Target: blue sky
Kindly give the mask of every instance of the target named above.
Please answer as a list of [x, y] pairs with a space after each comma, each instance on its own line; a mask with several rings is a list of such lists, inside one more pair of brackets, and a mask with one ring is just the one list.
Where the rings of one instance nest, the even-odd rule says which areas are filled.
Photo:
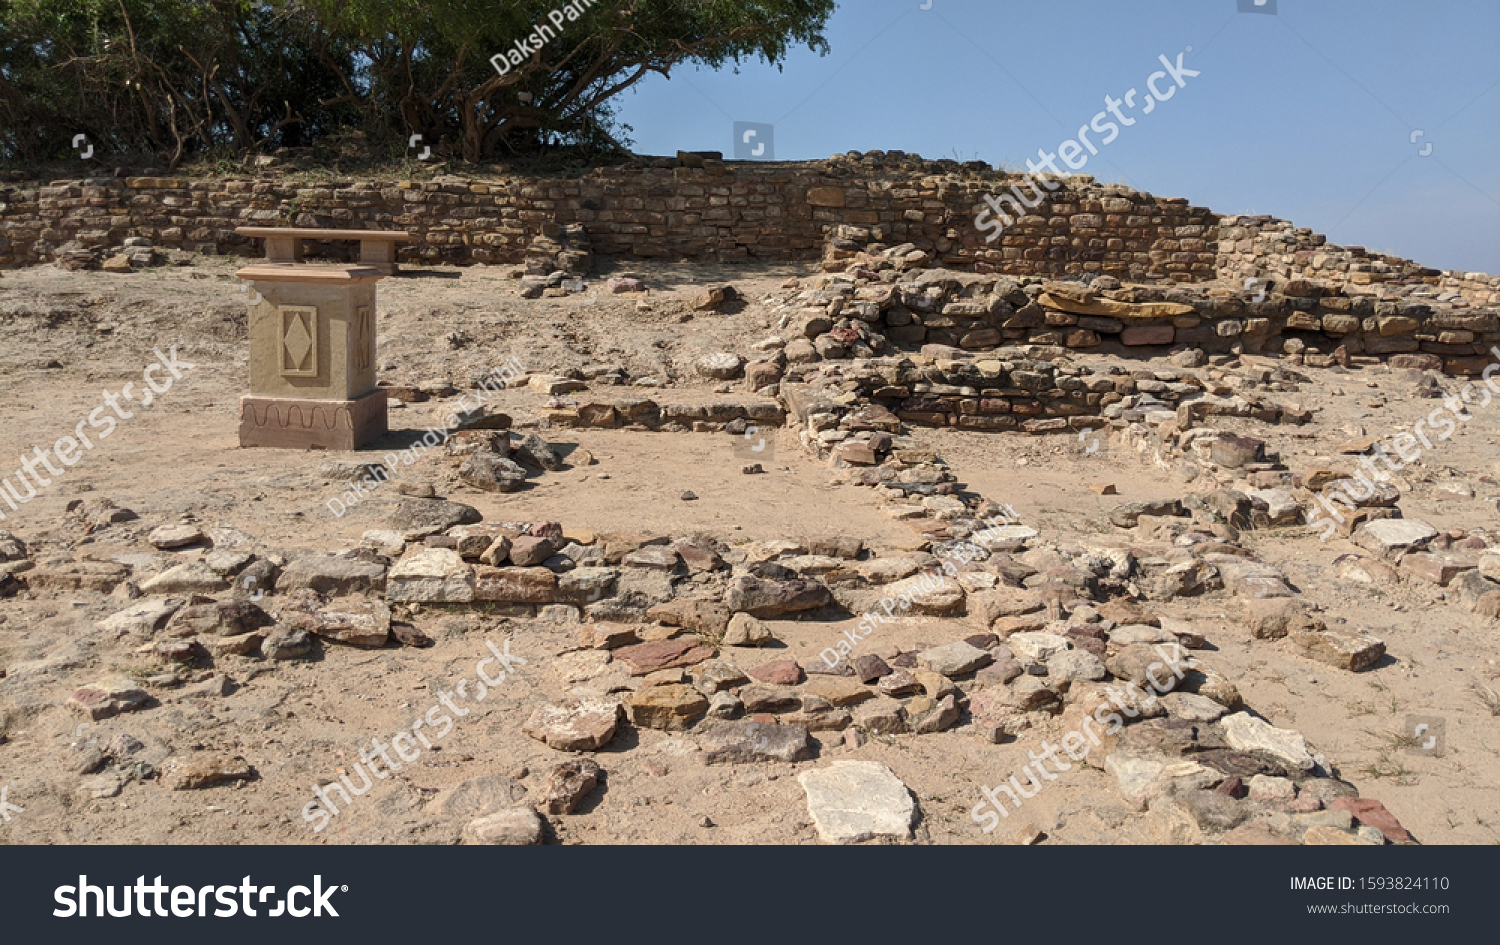
[[[1238, 12], [1238, 0], [929, 0], [846, 0], [828, 22], [829, 56], [795, 50], [780, 71], [759, 61], [717, 71], [689, 68], [644, 82], [619, 100], [639, 153], [733, 149], [733, 120], [773, 123], [778, 160], [815, 159], [850, 150], [897, 150], [1019, 167], [1041, 149], [1052, 152], [1115, 98], [1136, 87], [1135, 125], [1121, 130], [1080, 172], [1228, 213], [1270, 214], [1327, 235], [1330, 241], [1408, 257], [1431, 267], [1500, 273], [1500, 4], [1492, 0], [1274, 0], [1276, 15]], [[1148, 115], [1141, 113], [1148, 77], [1191, 45], [1183, 66], [1201, 72]]]

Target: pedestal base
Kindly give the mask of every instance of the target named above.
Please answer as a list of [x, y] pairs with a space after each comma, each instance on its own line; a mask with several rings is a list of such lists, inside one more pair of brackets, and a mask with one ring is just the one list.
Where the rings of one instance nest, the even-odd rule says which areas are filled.
[[366, 445], [388, 432], [387, 396], [382, 388], [351, 401], [310, 400], [252, 395], [241, 396], [240, 446], [291, 449], [319, 449], [351, 451]]

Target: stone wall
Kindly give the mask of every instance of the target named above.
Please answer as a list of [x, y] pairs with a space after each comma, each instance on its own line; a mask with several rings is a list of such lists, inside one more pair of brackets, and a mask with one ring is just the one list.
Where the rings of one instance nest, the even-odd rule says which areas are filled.
[[[407, 229], [420, 238], [399, 252], [404, 263], [519, 263], [545, 224], [581, 224], [598, 254], [642, 258], [817, 259], [830, 226], [848, 224], [873, 228], [877, 240], [914, 243], [947, 265], [968, 269], [978, 262], [1014, 274], [1110, 273], [1128, 281], [1203, 281], [1213, 279], [1218, 260], [1213, 234], [1217, 217], [1180, 199], [1156, 197], [1075, 177], [989, 245], [973, 223], [984, 196], [1017, 183], [1012, 176], [949, 162], [838, 158], [820, 162], [764, 164], [708, 160], [658, 161], [596, 170], [585, 177], [477, 180], [297, 182], [289, 179], [100, 178], [0, 185], [0, 268], [51, 262], [68, 243], [117, 248], [133, 236], [157, 247], [211, 254], [259, 255], [255, 243], [232, 232], [243, 225]], [[323, 247], [331, 258], [342, 258], [344, 247]]]
[[1127, 283], [1105, 272], [1055, 278], [999, 273], [981, 262], [972, 273], [934, 266], [929, 254], [911, 242], [892, 246], [876, 240], [873, 227], [839, 225], [831, 230], [821, 274], [809, 286], [772, 300], [777, 329], [787, 335], [786, 359], [795, 362], [871, 357], [895, 346], [947, 346], [971, 355], [1001, 346], [1026, 345], [1051, 349], [1157, 356], [1190, 349], [1198, 356], [1247, 353], [1286, 356], [1295, 364], [1323, 367], [1390, 360], [1393, 367], [1476, 375], [1497, 358], [1492, 348], [1500, 345], [1500, 285], [1489, 275], [1425, 271], [1406, 261], [1316, 242], [1322, 239], [1280, 221], [1227, 219], [1223, 280], [1215, 283]]
[[[1500, 336], [1500, 276], [1432, 270], [1407, 260], [1330, 244], [1320, 235], [1270, 217], [1231, 217], [1079, 175], [1061, 182], [990, 244], [974, 221], [986, 195], [1021, 191], [1018, 179], [975, 162], [929, 161], [895, 152], [850, 153], [821, 162], [731, 163], [691, 154], [596, 170], [583, 177], [387, 181], [130, 177], [0, 185], [0, 268], [53, 262], [88, 268], [113, 247], [128, 249], [115, 268], [151, 262], [154, 249], [255, 257], [259, 244], [233, 232], [242, 225], [404, 229], [418, 237], [398, 251], [403, 264], [520, 264], [584, 271], [595, 253], [618, 257], [817, 260], [829, 274], [894, 266], [903, 272], [926, 268], [1016, 277], [1035, 304], [1014, 294], [1012, 311], [970, 285], [935, 311], [910, 313], [881, 299], [877, 324], [899, 344], [934, 343], [979, 349], [1020, 342], [1074, 348], [1163, 345], [1287, 354], [1318, 366], [1357, 357], [1406, 356], [1403, 365], [1467, 373], [1483, 368]], [[1042, 280], [1092, 283], [1087, 296], [1042, 295]], [[353, 243], [308, 246], [310, 258], [351, 259]]]

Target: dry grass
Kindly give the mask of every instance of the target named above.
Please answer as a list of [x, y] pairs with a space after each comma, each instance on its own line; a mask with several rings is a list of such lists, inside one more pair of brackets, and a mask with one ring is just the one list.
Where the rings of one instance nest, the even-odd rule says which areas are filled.
[[1493, 689], [1481, 683], [1475, 682], [1469, 687], [1480, 703], [1486, 707], [1492, 717], [1500, 717], [1500, 695]]

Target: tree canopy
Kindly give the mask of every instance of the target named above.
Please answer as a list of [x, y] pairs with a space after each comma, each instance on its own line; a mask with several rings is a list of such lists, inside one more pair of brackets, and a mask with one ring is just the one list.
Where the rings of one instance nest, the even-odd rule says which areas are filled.
[[828, 52], [822, 32], [835, 0], [208, 0], [0, 0], [0, 160], [35, 162], [69, 156], [76, 133], [112, 153], [153, 154], [173, 168], [184, 159], [304, 146], [358, 130], [374, 151], [396, 152], [416, 133], [442, 156], [474, 162], [527, 154], [558, 145], [587, 150], [622, 147], [624, 131], [615, 120], [615, 97], [653, 73], [665, 76], [684, 62], [716, 67], [758, 58], [779, 65], [795, 45]]

